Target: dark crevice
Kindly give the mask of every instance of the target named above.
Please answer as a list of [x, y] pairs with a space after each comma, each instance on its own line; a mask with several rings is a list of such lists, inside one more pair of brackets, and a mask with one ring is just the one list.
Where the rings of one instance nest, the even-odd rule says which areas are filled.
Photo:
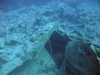
[[57, 65], [60, 70], [60, 66], [61, 68], [63, 57], [64, 59], [66, 45], [67, 45], [69, 41], [71, 41], [67, 35], [66, 34], [62, 36], [63, 35], [61, 35], [56, 31], [54, 32], [53, 33], [50, 38], [48, 42], [46, 43], [45, 47], [48, 52], [51, 56]]

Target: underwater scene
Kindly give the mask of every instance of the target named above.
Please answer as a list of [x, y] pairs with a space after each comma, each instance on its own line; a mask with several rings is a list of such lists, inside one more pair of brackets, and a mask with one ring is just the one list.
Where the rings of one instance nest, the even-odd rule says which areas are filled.
[[0, 75], [100, 75], [100, 0], [0, 0]]

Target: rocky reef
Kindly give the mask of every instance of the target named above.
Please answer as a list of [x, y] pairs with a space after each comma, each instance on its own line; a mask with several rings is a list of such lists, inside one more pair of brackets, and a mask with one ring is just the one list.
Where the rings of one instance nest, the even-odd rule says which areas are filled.
[[[54, 31], [57, 31], [60, 35], [64, 36], [66, 34], [72, 40], [81, 40], [86, 42], [90, 42], [98, 48], [98, 52], [99, 52], [100, 44], [100, 7], [99, 9], [100, 5], [98, 3], [90, 1], [82, 1], [82, 2], [79, 0], [78, 4], [76, 0], [73, 2], [70, 0], [68, 0], [68, 2], [64, 0], [64, 1], [55, 1], [49, 2], [47, 5], [41, 6], [36, 7], [38, 6], [33, 5], [30, 7], [25, 7], [12, 11], [5, 13], [2, 11], [0, 11], [0, 75], [6, 75], [12, 71], [16, 68], [23, 64], [24, 62], [28, 60], [35, 59], [40, 51], [44, 46], [49, 39], [51, 35]], [[96, 55], [99, 56], [100, 56], [100, 55]], [[98, 58], [99, 60], [99, 57]]]

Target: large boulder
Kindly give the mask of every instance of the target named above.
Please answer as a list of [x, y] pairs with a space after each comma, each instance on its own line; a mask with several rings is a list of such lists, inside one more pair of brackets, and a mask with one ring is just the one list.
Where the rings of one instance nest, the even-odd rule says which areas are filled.
[[61, 69], [61, 75], [100, 75], [100, 72], [98, 68], [99, 68], [99, 63], [97, 59], [97, 57], [95, 53], [90, 47], [91, 44], [86, 42], [80, 41], [72, 41], [70, 42], [69, 42], [66, 48], [65, 52], [65, 56]]

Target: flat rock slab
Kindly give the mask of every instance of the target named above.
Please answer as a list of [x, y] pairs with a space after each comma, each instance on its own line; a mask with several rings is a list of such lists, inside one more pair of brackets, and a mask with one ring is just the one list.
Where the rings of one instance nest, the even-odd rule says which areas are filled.
[[9, 75], [58, 75], [59, 74], [59, 70], [58, 70], [56, 65], [54, 61], [53, 61], [51, 57], [48, 53], [44, 47], [40, 52], [39, 55], [40, 56], [36, 59], [29, 60], [23, 63], [23, 65], [15, 69], [15, 70], [8, 74]]

